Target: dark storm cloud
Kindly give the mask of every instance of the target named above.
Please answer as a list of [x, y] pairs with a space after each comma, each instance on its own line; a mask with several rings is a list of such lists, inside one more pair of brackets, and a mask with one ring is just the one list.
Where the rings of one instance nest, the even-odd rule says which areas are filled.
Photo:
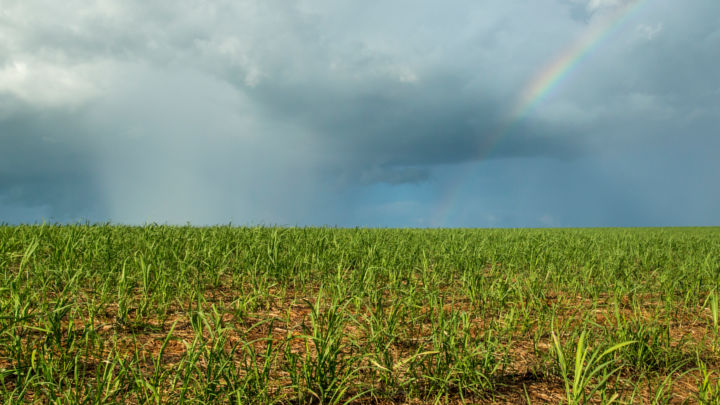
[[[665, 156], [681, 136], [687, 144], [708, 144], [716, 133], [720, 111], [720, 55], [720, 2], [699, 0], [680, 4], [669, 0], [648, 1], [582, 60], [525, 117], [509, 117], [523, 88], [603, 15], [625, 4], [626, 0], [544, 0], [535, 2], [459, 1], [449, 5], [405, 0], [396, 2], [278, 1], [120, 1], [56, 3], [26, 0], [3, 2], [0, 21], [0, 207], [40, 207], [58, 217], [94, 216], [127, 222], [160, 221], [322, 223], [327, 217], [346, 224], [356, 197], [347, 191], [377, 187], [388, 195], [405, 186], [432, 188], [444, 180], [438, 169], [494, 159], [509, 169], [513, 162], [549, 159], [568, 162], [599, 159], [622, 150], [626, 157], [641, 155], [649, 142], [664, 146], [651, 157]], [[411, 203], [413, 189], [403, 188], [404, 203], [382, 202], [389, 212], [405, 206], [419, 213], [433, 202]], [[620, 174], [607, 172], [601, 181], [612, 184]], [[629, 197], [616, 196], [617, 205], [630, 207]], [[718, 169], [709, 159], [702, 167], [707, 173]], [[689, 148], [687, 160], [700, 155], [699, 149]], [[332, 207], [319, 214], [312, 207]], [[329, 212], [347, 205], [347, 211]]]
[[[93, 171], [97, 165], [93, 160], [91, 151], [88, 147], [89, 134], [76, 124], [77, 116], [60, 115], [29, 109], [22, 113], [0, 120], [0, 141], [3, 146], [0, 150], [0, 206], [45, 207], [46, 219], [71, 220], [103, 214], [101, 196], [95, 182]], [[7, 221], [13, 218], [2, 218]]]
[[[331, 147], [346, 162], [350, 162], [361, 172], [364, 165], [402, 166], [448, 164], [488, 157], [543, 156], [567, 157], [576, 155], [580, 149], [563, 127], [553, 127], [542, 122], [525, 123], [508, 127], [501, 119], [503, 112], [500, 108], [502, 102], [464, 89], [472, 79], [427, 78], [422, 85], [411, 85], [400, 83], [373, 83], [355, 92], [334, 91], [341, 83], [315, 83], [302, 87], [273, 87], [260, 85], [251, 92], [254, 99], [259, 100], [275, 119], [295, 122], [316, 132], [320, 142]], [[493, 148], [505, 138], [501, 148]]]

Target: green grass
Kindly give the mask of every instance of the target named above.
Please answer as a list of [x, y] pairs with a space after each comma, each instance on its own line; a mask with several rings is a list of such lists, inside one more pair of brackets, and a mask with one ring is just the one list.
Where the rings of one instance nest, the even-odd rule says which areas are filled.
[[718, 329], [718, 298], [720, 283], [720, 228], [578, 229], [535, 230], [271, 228], [79, 225], [73, 226], [40, 225], [36, 226], [0, 226], [0, 395], [5, 403], [279, 403], [284, 404], [403, 403], [599, 403], [719, 403], [720, 333]]

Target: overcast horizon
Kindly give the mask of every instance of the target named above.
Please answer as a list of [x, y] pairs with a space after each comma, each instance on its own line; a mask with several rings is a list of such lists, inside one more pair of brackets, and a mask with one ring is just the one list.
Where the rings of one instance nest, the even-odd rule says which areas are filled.
[[720, 226], [720, 3], [716, 0], [518, 0], [396, 1], [264, 0], [222, 1], [184, 0], [151, 2], [110, 0], [54, 2], [35, 0], [0, 0], [0, 223], [77, 222], [265, 225], [403, 227], [547, 227]]

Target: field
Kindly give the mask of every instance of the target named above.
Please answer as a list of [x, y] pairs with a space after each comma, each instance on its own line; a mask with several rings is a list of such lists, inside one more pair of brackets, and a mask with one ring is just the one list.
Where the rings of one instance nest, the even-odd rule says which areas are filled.
[[75, 225], [0, 226], [0, 391], [4, 402], [74, 403], [345, 403], [372, 404], [411, 403], [720, 403], [720, 310], [720, 228], [506, 230], [271, 228]]

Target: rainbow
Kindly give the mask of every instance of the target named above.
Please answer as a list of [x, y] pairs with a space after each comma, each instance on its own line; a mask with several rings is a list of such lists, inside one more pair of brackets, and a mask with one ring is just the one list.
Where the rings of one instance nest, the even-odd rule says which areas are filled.
[[[510, 129], [527, 116], [530, 111], [550, 94], [601, 44], [613, 33], [617, 31], [648, 0], [630, 0], [621, 5], [616, 7], [613, 12], [609, 13], [590, 25], [586, 31], [570, 46], [530, 80], [515, 102], [513, 107], [498, 129], [491, 133], [489, 142], [477, 155], [477, 160], [483, 159], [503, 137], [507, 135]], [[445, 226], [460, 200], [460, 193], [470, 177], [470, 169], [448, 186], [441, 201], [437, 204], [436, 213], [432, 218], [432, 226]]]

